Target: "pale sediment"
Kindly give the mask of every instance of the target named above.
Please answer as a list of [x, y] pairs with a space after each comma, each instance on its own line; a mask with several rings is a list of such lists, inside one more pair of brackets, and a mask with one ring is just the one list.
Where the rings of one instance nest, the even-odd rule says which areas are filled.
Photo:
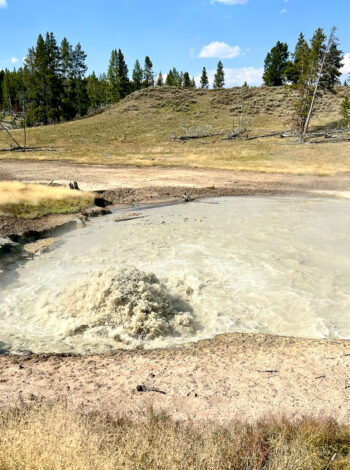
[[[37, 397], [56, 400], [60, 397], [66, 398], [71, 407], [83, 406], [85, 410], [99, 410], [117, 416], [136, 417], [150, 406], [164, 410], [176, 419], [185, 420], [225, 422], [235, 419], [254, 421], [267, 416], [284, 415], [291, 419], [307, 415], [331, 417], [345, 423], [350, 423], [349, 397], [350, 389], [350, 342], [300, 339], [273, 336], [236, 334], [221, 336], [179, 348], [142, 351], [119, 351], [108, 354], [83, 357], [76, 355], [52, 355], [0, 356], [0, 406], [5, 407], [22, 399], [27, 400]], [[137, 390], [137, 385], [142, 385], [143, 392]]]

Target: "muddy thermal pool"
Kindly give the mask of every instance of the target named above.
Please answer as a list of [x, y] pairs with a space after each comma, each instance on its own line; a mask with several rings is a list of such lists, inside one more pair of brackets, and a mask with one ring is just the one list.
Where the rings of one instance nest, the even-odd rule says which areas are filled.
[[64, 234], [50, 250], [25, 262], [9, 265], [0, 276], [0, 350], [7, 353], [20, 351], [98, 353], [120, 348], [145, 348], [168, 347], [229, 332], [254, 332], [314, 338], [350, 338], [350, 201], [344, 199], [285, 196], [281, 197], [244, 197], [207, 199], [188, 204], [142, 209], [139, 216], [131, 220], [115, 221], [131, 212], [126, 210], [89, 221], [86, 226]]

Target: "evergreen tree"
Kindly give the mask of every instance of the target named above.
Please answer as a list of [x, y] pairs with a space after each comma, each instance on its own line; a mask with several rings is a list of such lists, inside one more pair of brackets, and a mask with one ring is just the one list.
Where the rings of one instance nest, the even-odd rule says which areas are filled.
[[289, 67], [287, 71], [287, 77], [292, 83], [296, 85], [301, 83], [305, 78], [308, 74], [310, 69], [310, 49], [308, 44], [304, 37], [303, 33], [300, 33], [293, 55], [292, 67]]
[[350, 122], [350, 101], [349, 96], [346, 96], [342, 102], [341, 105], [341, 114], [343, 118], [345, 124], [349, 126]]
[[121, 50], [119, 48], [118, 55], [118, 63], [117, 86], [119, 98], [120, 99], [122, 99], [129, 94], [129, 87], [128, 68], [125, 61], [124, 56]]
[[85, 115], [89, 107], [89, 103], [87, 89], [87, 79], [84, 78], [87, 71], [86, 59], [87, 57], [86, 53], [82, 49], [80, 43], [78, 43], [75, 48], [73, 54], [73, 74], [75, 97], [75, 114], [81, 116]]
[[109, 101], [109, 83], [107, 75], [104, 73], [99, 76], [99, 88], [101, 100], [101, 104], [103, 105], [107, 105]]
[[288, 46], [286, 43], [281, 43], [279, 40], [276, 44], [267, 55], [265, 59], [264, 71], [263, 78], [265, 85], [270, 86], [280, 86], [284, 84], [286, 80], [286, 68], [288, 64], [288, 59], [289, 55]]
[[163, 77], [162, 72], [160, 72], [157, 78], [156, 85], [160, 87], [164, 86], [164, 81]]
[[191, 88], [192, 86], [192, 82], [190, 76], [188, 72], [185, 72], [183, 75], [183, 88]]
[[37, 122], [45, 124], [56, 122], [60, 119], [61, 111], [62, 82], [60, 72], [60, 52], [53, 33], [47, 33], [44, 41], [43, 35], [39, 35], [35, 50], [29, 50], [26, 60], [27, 69], [24, 74], [26, 78], [28, 94], [28, 98], [30, 102], [27, 111], [27, 122], [32, 123]]
[[93, 71], [91, 75], [90, 74], [87, 80], [87, 90], [90, 106], [90, 107], [94, 109], [98, 109], [101, 105], [100, 89], [99, 82], [99, 81], [94, 71]]
[[170, 70], [167, 75], [165, 83], [166, 86], [176, 86], [176, 81], [172, 70]]
[[113, 49], [111, 53], [111, 56], [108, 70], [109, 92], [109, 98], [110, 102], [114, 103], [118, 101], [119, 99], [117, 80], [118, 76], [118, 53], [117, 49]]
[[335, 42], [331, 44], [331, 45], [328, 53], [323, 72], [321, 82], [321, 86], [329, 91], [333, 91], [334, 87], [341, 84], [340, 80], [341, 74], [342, 62], [344, 57], [343, 52], [338, 48], [338, 44]]
[[58, 122], [60, 118], [61, 112], [62, 81], [60, 74], [60, 51], [53, 33], [46, 33], [45, 45], [46, 59], [46, 69], [44, 73], [44, 78], [46, 81], [47, 90], [46, 105], [46, 123], [51, 122]]
[[7, 69], [4, 71], [2, 89], [2, 96], [3, 98], [2, 105], [5, 110], [10, 111], [13, 109], [15, 98], [15, 92], [14, 85], [11, 72]]
[[66, 86], [67, 86], [68, 81], [72, 78], [73, 74], [73, 50], [72, 46], [65, 37], [61, 43], [60, 53], [61, 57], [61, 74]]
[[223, 65], [221, 61], [220, 60], [217, 66], [217, 71], [214, 77], [214, 82], [213, 87], [216, 89], [223, 88], [225, 83], [224, 76], [225, 76], [224, 72], [224, 68]]
[[125, 61], [123, 53], [119, 48], [118, 52], [116, 49], [112, 51], [108, 73], [108, 76], [110, 88], [110, 101], [114, 103], [125, 97], [129, 93], [129, 89], [128, 68]]
[[201, 76], [200, 83], [202, 89], [208, 89], [209, 87], [209, 81], [206, 69], [207, 68], [203, 67]]
[[193, 76], [191, 83], [192, 83], [192, 88], [196, 88], [196, 84], [195, 79]]
[[65, 37], [61, 43], [60, 53], [61, 57], [61, 72], [63, 89], [62, 98], [62, 119], [67, 120], [71, 119], [76, 115], [75, 108], [75, 98], [73, 80], [73, 49], [71, 45]]
[[182, 87], [183, 78], [183, 74], [178, 72], [176, 68], [175, 67], [171, 70], [170, 70], [168, 74], [166, 79], [166, 83], [165, 83], [167, 86]]
[[317, 74], [323, 58], [324, 54], [326, 50], [326, 40], [327, 38], [322, 28], [318, 28], [314, 33], [311, 39], [310, 44], [310, 68], [313, 74]]
[[0, 70], [0, 106], [2, 105], [3, 101], [3, 83], [5, 75], [5, 72], [2, 70]]
[[146, 56], [144, 65], [143, 76], [143, 86], [146, 88], [153, 86], [154, 86], [154, 79], [153, 64], [149, 57], [147, 56]]
[[247, 81], [246, 80], [242, 86], [244, 88], [249, 88]]
[[140, 64], [138, 60], [136, 60], [132, 75], [133, 89], [134, 91], [139, 90], [142, 88], [143, 75], [143, 71]]

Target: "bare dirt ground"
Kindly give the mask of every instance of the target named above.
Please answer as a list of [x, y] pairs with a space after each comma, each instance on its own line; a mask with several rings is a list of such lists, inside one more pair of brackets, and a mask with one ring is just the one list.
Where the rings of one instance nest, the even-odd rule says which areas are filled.
[[350, 423], [350, 342], [308, 340], [258, 335], [223, 335], [182, 349], [143, 351], [121, 351], [106, 355], [84, 357], [44, 355], [38, 356], [0, 356], [0, 406], [7, 406], [23, 399], [43, 398], [57, 400], [61, 397], [66, 399], [71, 406], [83, 406], [85, 410], [99, 410], [115, 416], [137, 416], [151, 406], [158, 410], [164, 410], [175, 419], [199, 421], [210, 420], [218, 423], [233, 420], [246, 420], [253, 421], [266, 416], [286, 416], [291, 419], [307, 415], [332, 417], [344, 423]]
[[118, 188], [127, 188], [142, 189], [146, 188], [145, 193], [146, 198], [150, 188], [156, 187], [206, 188], [215, 186], [215, 188], [235, 188], [243, 190], [276, 190], [295, 190], [318, 189], [343, 190], [350, 188], [350, 173], [344, 173], [333, 176], [294, 175], [290, 174], [268, 173], [259, 172], [206, 169], [150, 167], [124, 167], [108, 165], [96, 165], [76, 164], [68, 162], [48, 161], [31, 161], [1, 160], [0, 165], [0, 178], [5, 179], [39, 183], [48, 183], [53, 180], [58, 184], [67, 185], [69, 181], [77, 181], [81, 189], [89, 191], [106, 190], [112, 190]]

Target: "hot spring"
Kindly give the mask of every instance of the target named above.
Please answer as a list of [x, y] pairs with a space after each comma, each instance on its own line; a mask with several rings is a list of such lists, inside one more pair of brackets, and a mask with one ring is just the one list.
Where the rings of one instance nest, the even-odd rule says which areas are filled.
[[98, 353], [120, 348], [148, 348], [169, 347], [229, 332], [256, 332], [313, 338], [350, 338], [350, 201], [344, 199], [285, 196], [281, 197], [244, 197], [208, 199], [189, 204], [143, 209], [137, 219], [115, 222], [116, 217], [126, 216], [130, 211], [124, 210], [112, 215], [92, 220], [84, 227], [64, 234], [52, 249], [23, 263], [13, 264], [0, 275], [1, 300], [0, 307], [0, 351], [14, 353], [20, 351]]

